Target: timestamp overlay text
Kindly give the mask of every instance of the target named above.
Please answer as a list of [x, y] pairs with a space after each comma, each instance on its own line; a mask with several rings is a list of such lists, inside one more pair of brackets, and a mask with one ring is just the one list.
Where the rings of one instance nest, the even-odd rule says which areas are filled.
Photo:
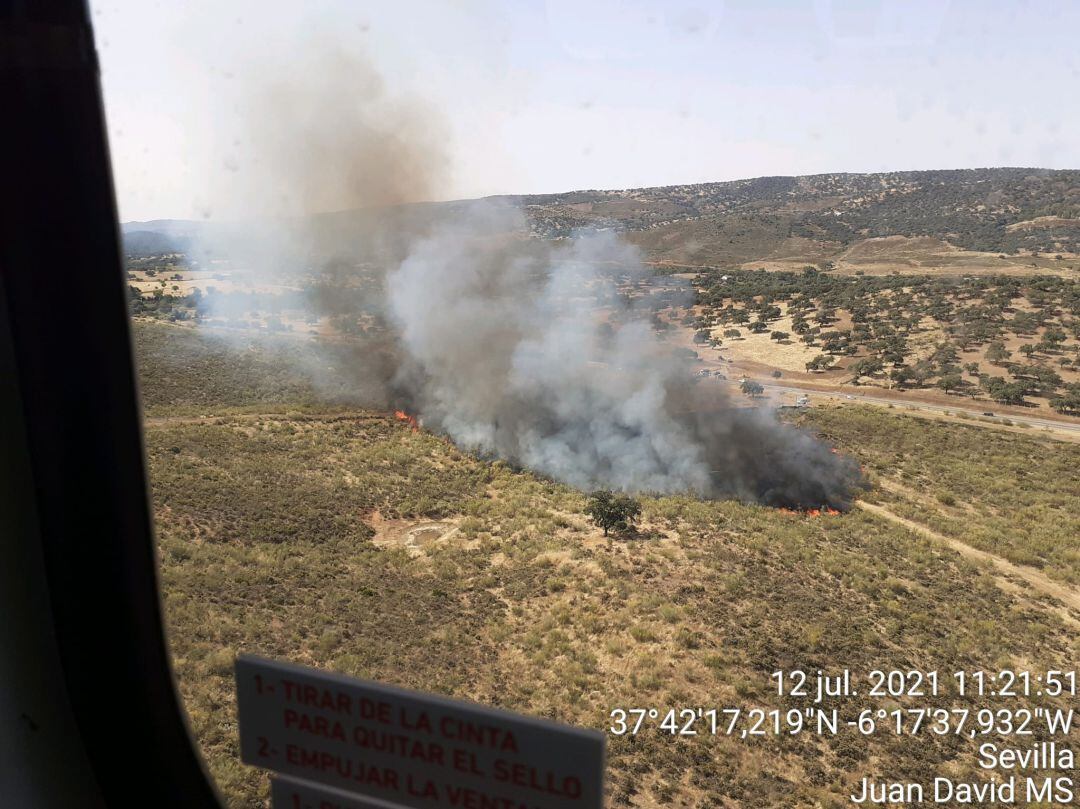
[[676, 739], [734, 738], [752, 744], [784, 744], [784, 740], [809, 736], [854, 752], [874, 739], [890, 741], [886, 750], [898, 750], [897, 745], [934, 744], [941, 772], [913, 772], [910, 765], [891, 773], [888, 753], [867, 757], [867, 772], [844, 787], [854, 805], [974, 805], [1061, 806], [1074, 804], [1075, 751], [1080, 733], [1074, 712], [1077, 689], [1077, 670], [920, 670], [883, 668], [862, 672], [850, 670], [779, 670], [769, 674], [770, 699], [759, 704], [620, 706], [610, 710], [608, 732], [615, 737], [660, 734]]

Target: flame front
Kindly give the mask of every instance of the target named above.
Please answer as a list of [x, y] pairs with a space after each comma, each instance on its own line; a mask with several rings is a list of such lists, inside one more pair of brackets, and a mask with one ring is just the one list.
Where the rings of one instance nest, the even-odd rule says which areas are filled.
[[808, 509], [804, 511], [795, 510], [787, 508], [782, 508], [778, 509], [780, 513], [797, 516], [804, 515], [809, 517], [832, 516], [839, 516], [842, 512], [836, 509], [824, 505], [821, 509]]
[[416, 418], [401, 410], [395, 410], [395, 418], [409, 425], [413, 431], [419, 431], [419, 425]]

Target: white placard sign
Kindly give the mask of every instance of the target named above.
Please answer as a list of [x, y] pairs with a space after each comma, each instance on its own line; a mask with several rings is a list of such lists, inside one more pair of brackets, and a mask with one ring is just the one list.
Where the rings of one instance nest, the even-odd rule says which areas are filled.
[[243, 655], [237, 659], [236, 673], [242, 761], [288, 776], [418, 809], [493, 807], [497, 809], [600, 809], [603, 803], [604, 734], [470, 703], [337, 675], [292, 664]]

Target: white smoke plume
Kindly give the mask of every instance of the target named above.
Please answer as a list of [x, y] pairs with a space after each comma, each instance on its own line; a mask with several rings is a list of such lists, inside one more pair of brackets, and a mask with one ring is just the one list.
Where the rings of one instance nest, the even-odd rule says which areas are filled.
[[582, 234], [571, 240], [545, 242], [530, 237], [523, 213], [504, 202], [416, 204], [438, 194], [448, 168], [437, 115], [425, 104], [394, 97], [366, 60], [329, 47], [303, 69], [253, 71], [248, 123], [253, 167], [237, 179], [252, 193], [252, 226], [215, 246], [264, 280], [308, 285], [310, 315], [350, 320], [360, 338], [345, 363], [340, 339], [328, 346], [312, 340], [304, 371], [317, 380], [332, 376], [355, 387], [358, 400], [377, 406], [403, 406], [466, 449], [515, 463], [582, 489], [607, 488], [633, 492], [683, 492], [798, 507], [846, 506], [859, 476], [857, 467], [803, 432], [777, 422], [771, 414], [732, 404], [714, 383], [704, 402], [693, 384], [693, 369], [653, 333], [649, 311], [628, 300], [629, 280], [648, 276], [637, 251], [611, 232]]
[[668, 390], [682, 371], [658, 354], [647, 320], [626, 323], [605, 340], [597, 320], [603, 308], [619, 305], [613, 282], [596, 274], [595, 261], [617, 262], [632, 274], [642, 272], [636, 252], [609, 234], [584, 235], [563, 246], [539, 253], [484, 239], [515, 229], [516, 212], [499, 205], [478, 203], [460, 221], [443, 226], [417, 243], [389, 280], [389, 305], [414, 369], [408, 381], [416, 383], [416, 405], [427, 423], [444, 430], [463, 447], [506, 458], [575, 486], [657, 491], [708, 490], [708, 464], [693, 436], [668, 413]]
[[477, 453], [506, 459], [581, 489], [607, 488], [633, 492], [689, 492], [704, 496], [731, 496], [783, 506], [847, 506], [858, 469], [820, 443], [765, 413], [736, 407], [713, 385], [705, 402], [695, 394], [691, 367], [655, 336], [646, 314], [624, 300], [612, 275], [635, 279], [647, 275], [636, 250], [611, 233], [584, 234], [553, 247], [526, 243], [505, 234], [521, 231], [521, 213], [497, 203], [479, 202], [413, 244], [406, 258], [388, 277], [388, 306], [406, 358], [395, 382], [427, 426], [449, 435], [458, 444]]

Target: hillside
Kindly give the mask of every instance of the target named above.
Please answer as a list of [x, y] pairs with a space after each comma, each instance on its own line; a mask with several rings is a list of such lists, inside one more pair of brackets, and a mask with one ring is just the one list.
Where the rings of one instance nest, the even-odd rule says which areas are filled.
[[130, 258], [134, 258], [165, 255], [183, 252], [188, 246], [187, 240], [180, 237], [172, 237], [162, 231], [148, 230], [125, 230], [122, 235], [122, 242], [125, 255]]
[[612, 191], [591, 191], [513, 198], [528, 211], [538, 234], [566, 235], [581, 226], [603, 226], [644, 234], [634, 238], [656, 259], [695, 250], [723, 261], [748, 261], [780, 251], [837, 253], [860, 240], [893, 236], [930, 237], [967, 251], [1002, 253], [1033, 252], [1080, 253], [1080, 171], [1002, 168], [994, 169], [899, 172], [875, 174], [830, 174], [796, 177], [770, 177], [727, 182]]
[[[884, 244], [869, 246], [852, 254], [845, 253], [865, 240], [901, 236], [923, 241], [900, 244], [899, 266], [957, 266], [961, 272], [999, 261], [998, 254], [1025, 258], [1020, 266], [1030, 266], [1033, 253], [1045, 254], [1041, 269], [1063, 269], [1056, 255], [1070, 268], [1080, 265], [1080, 171], [1019, 168], [984, 169], [774, 177], [638, 189], [577, 191], [557, 194], [498, 197], [524, 210], [531, 233], [540, 238], [564, 238], [580, 228], [606, 228], [622, 231], [653, 260], [689, 264], [733, 265], [769, 259], [806, 263], [827, 260], [856, 265], [874, 251], [880, 264]], [[405, 205], [394, 209], [346, 211], [311, 218], [328, 235], [352, 229], [379, 231], [456, 215], [460, 202]], [[204, 223], [161, 220], [124, 226], [127, 230], [189, 235], [207, 227]]]
[[[238, 762], [232, 662], [237, 652], [253, 652], [604, 729], [614, 708], [791, 708], [770, 687], [769, 674], [779, 668], [825, 669], [1072, 669], [1077, 656], [1077, 499], [1069, 477], [1080, 463], [1080, 447], [966, 425], [932, 424], [887, 410], [850, 407], [809, 411], [805, 423], [862, 461], [874, 484], [867, 506], [843, 516], [810, 517], [741, 503], [647, 496], [640, 531], [607, 539], [583, 514], [584, 496], [571, 488], [461, 452], [439, 436], [411, 429], [388, 413], [321, 400], [305, 374], [290, 363], [291, 343], [237, 342], [166, 324], [136, 323], [135, 338], [148, 420], [146, 433], [165, 607], [176, 670], [194, 733], [231, 807], [263, 807], [267, 776]], [[940, 772], [976, 777], [974, 749], [983, 740], [953, 735], [793, 735], [672, 737], [653, 725], [634, 736], [609, 736], [608, 789], [610, 806], [840, 807], [863, 775], [884, 760], [898, 779]], [[1063, 702], [1042, 696], [1024, 705], [1061, 706]], [[904, 697], [887, 704], [915, 708], [921, 700]], [[972, 699], [931, 704], [983, 706]]]

